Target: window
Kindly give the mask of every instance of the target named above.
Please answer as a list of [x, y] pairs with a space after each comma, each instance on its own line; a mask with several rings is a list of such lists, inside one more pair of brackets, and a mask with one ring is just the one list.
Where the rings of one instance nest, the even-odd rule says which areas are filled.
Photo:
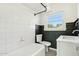
[[64, 17], [63, 19], [64, 13], [63, 11], [59, 11], [57, 12], [56, 12], [48, 16], [48, 28], [51, 29], [58, 30], [62, 30], [63, 26], [66, 26], [62, 24], [65, 22], [63, 21]]

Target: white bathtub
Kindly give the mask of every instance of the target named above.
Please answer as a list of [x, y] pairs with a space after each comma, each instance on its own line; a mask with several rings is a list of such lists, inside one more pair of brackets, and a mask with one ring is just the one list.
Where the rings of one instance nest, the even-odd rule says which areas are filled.
[[15, 50], [17, 51], [13, 51], [10, 53], [6, 55], [8, 56], [45, 56], [45, 49], [44, 45], [39, 44], [35, 43], [33, 44], [31, 44], [25, 47], [23, 47], [19, 49]]

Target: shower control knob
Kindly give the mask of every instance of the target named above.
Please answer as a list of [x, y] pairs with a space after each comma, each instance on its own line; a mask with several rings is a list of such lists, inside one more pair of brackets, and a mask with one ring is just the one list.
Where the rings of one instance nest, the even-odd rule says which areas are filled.
[[79, 47], [76, 47], [76, 51], [79, 51]]
[[21, 37], [20, 40], [21, 42], [24, 41], [23, 37]]

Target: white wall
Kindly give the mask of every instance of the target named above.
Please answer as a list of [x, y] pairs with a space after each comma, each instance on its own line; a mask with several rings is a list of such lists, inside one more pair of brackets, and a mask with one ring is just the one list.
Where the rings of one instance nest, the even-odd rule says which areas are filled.
[[77, 3], [60, 3], [58, 4], [52, 4], [53, 11], [60, 10], [64, 11], [64, 18], [65, 22], [74, 22], [76, 20], [77, 16]]
[[77, 5], [77, 18], [79, 18], [79, 2]]
[[40, 23], [38, 22], [39, 18], [38, 16], [34, 16], [33, 11], [30, 9], [26, 7], [21, 4], [0, 4], [0, 55], [3, 55], [8, 53], [16, 49], [20, 48], [24, 46], [27, 46], [29, 44], [34, 43], [35, 37], [35, 29], [34, 31], [35, 27], [34, 29], [35, 24], [36, 24]]
[[[48, 21], [48, 17], [47, 19], [48, 15], [48, 14], [52, 13], [52, 14], [57, 11], [63, 11], [64, 12], [64, 16], [63, 19], [65, 23], [74, 22], [77, 18], [77, 3], [54, 3], [50, 4], [50, 7], [52, 12], [46, 13], [41, 14], [40, 18], [41, 17], [40, 21], [41, 20], [40, 24], [41, 23], [43, 26], [44, 24], [46, 28], [47, 27]], [[63, 27], [64, 29], [64, 26]], [[47, 28], [46, 29], [47, 31]]]

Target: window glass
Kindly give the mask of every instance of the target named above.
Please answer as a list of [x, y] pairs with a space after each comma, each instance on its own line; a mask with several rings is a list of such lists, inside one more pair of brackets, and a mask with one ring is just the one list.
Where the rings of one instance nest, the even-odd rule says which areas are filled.
[[48, 16], [48, 28], [55, 28], [59, 27], [63, 24], [63, 20], [64, 12], [63, 11], [60, 11], [56, 12]]

